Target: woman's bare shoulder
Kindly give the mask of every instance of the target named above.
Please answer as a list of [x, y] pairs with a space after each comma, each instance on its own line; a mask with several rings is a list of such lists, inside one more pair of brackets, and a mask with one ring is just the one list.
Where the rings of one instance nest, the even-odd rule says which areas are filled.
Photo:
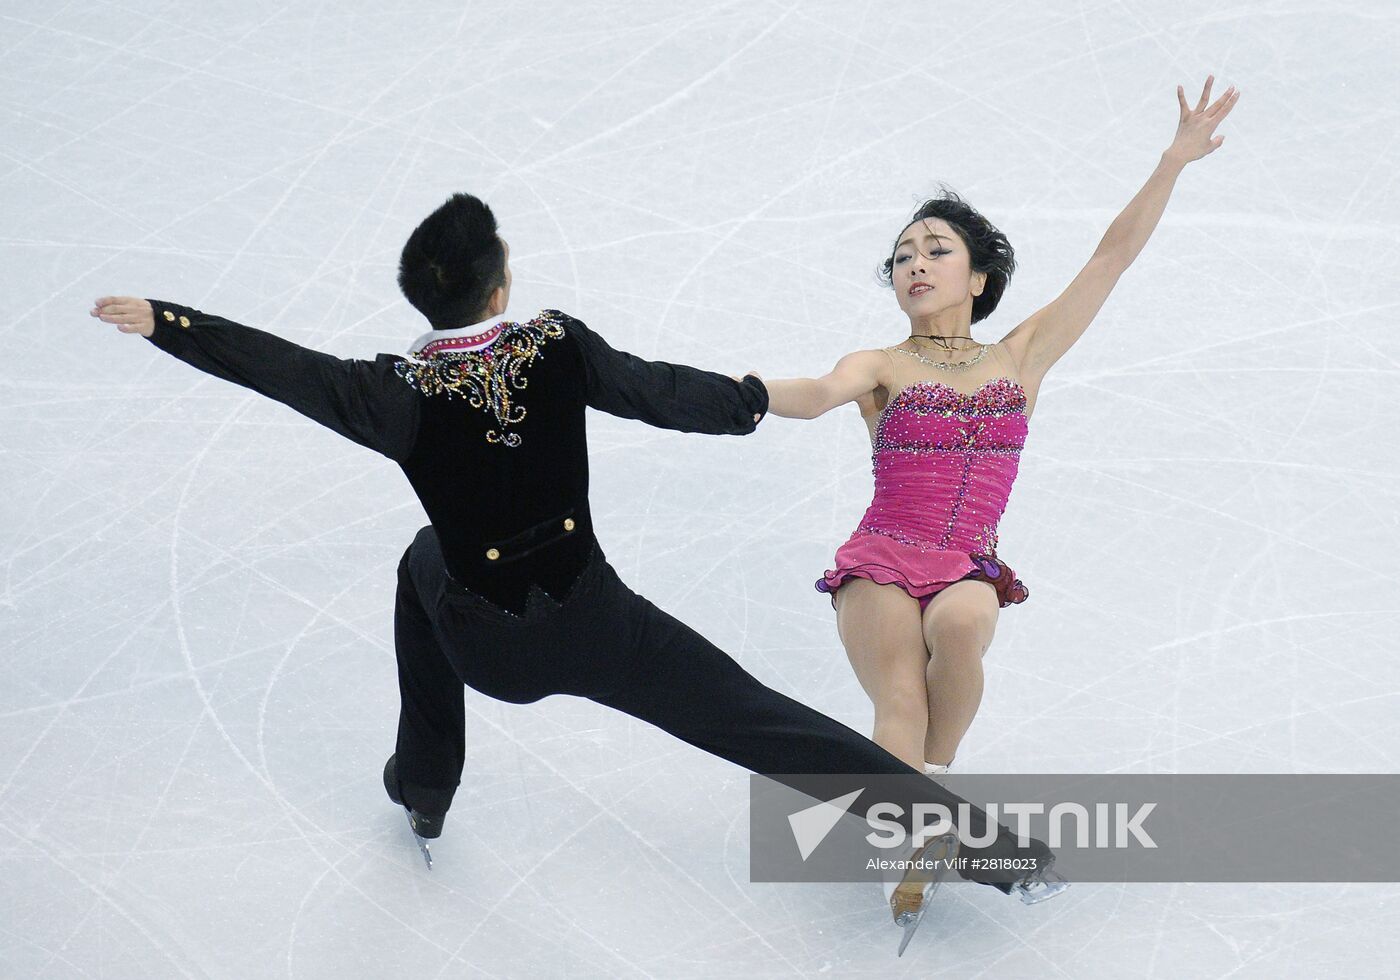
[[872, 388], [887, 386], [892, 381], [893, 371], [890, 354], [884, 349], [877, 348], [854, 351], [842, 357], [837, 363], [837, 370], [843, 369], [858, 372], [874, 381]]
[[838, 362], [837, 370], [844, 369], [861, 375], [862, 379], [868, 386], [853, 399], [863, 417], [878, 413], [888, 395], [888, 390], [894, 383], [894, 371], [890, 355], [886, 350], [877, 348], [854, 351], [846, 355]]

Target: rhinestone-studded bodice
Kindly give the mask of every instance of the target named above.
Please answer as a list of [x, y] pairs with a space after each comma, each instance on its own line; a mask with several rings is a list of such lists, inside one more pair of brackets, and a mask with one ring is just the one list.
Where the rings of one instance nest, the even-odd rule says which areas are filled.
[[969, 395], [940, 382], [920, 381], [904, 386], [882, 411], [876, 427], [872, 458], [875, 484], [874, 497], [856, 533], [880, 534], [923, 548], [995, 555], [996, 530], [1018, 471], [1019, 456], [1027, 434], [1026, 397], [1021, 385], [1007, 376], [989, 379]]

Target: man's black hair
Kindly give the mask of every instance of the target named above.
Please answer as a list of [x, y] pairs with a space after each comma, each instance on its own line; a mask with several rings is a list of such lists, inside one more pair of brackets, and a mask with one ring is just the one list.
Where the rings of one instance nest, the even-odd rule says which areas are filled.
[[481, 321], [493, 291], [505, 283], [505, 254], [492, 211], [483, 201], [469, 194], [457, 193], [421, 222], [411, 234], [401, 253], [398, 283], [406, 299], [427, 318], [434, 329], [452, 329]]

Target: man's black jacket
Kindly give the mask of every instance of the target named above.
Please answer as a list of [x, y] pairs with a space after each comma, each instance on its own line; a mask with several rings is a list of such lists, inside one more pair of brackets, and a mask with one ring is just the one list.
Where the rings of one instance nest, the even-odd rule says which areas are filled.
[[756, 429], [754, 415], [767, 413], [768, 395], [761, 381], [751, 375], [743, 381], [682, 365], [647, 361], [614, 349], [576, 318], [549, 309], [527, 322], [493, 321], [486, 331], [474, 327], [435, 333], [417, 345], [417, 356], [378, 355], [374, 360], [347, 360], [302, 347], [262, 331], [180, 305], [152, 300], [157, 326], [150, 340], [166, 352], [208, 373], [255, 390], [396, 461], [405, 472], [439, 538], [449, 573], [458, 583], [512, 612], [522, 612], [532, 584], [559, 598], [582, 570], [594, 540], [589, 508], [585, 406], [677, 431], [743, 435]]

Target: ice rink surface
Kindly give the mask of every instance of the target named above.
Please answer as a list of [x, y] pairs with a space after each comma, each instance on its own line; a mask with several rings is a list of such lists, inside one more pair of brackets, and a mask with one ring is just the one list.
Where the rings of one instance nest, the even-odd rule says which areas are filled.
[[[634, 3], [9, 3], [0, 10], [0, 241], [7, 313], [0, 335], [0, 975], [7, 977], [1294, 977], [1391, 975], [1400, 948], [1397, 885], [1081, 885], [1033, 909], [984, 888], [947, 888], [905, 958], [873, 887], [749, 884], [746, 773], [592, 703], [558, 697], [520, 708], [468, 693], [468, 770], [429, 874], [378, 783], [397, 717], [390, 621], [395, 565], [424, 515], [395, 466], [270, 402], [202, 374], [86, 316], [94, 296], [127, 293], [184, 302], [347, 357], [401, 351], [425, 328], [393, 283], [398, 249], [416, 222], [457, 189], [489, 200], [512, 247], [514, 315], [561, 307], [636, 354], [773, 377], [821, 374], [846, 352], [900, 342], [908, 324], [873, 272], [919, 199], [949, 184], [1009, 234], [1021, 265], [999, 310], [974, 333], [993, 341], [1059, 293], [1149, 174], [1175, 131], [1177, 83], [1194, 99], [1207, 73], [1243, 90], [1221, 150], [1185, 169], [1160, 227], [1081, 342], [1046, 379], [999, 545], [1033, 595], [1003, 614], [987, 663], [987, 698], [958, 759], [962, 772], [1393, 772], [1400, 761], [1397, 535], [1400, 191], [1396, 184], [1399, 9], [1392, 3]], [[869, 442], [855, 407], [805, 423], [772, 417], [749, 439], [679, 435], [592, 413], [593, 507], [603, 548], [626, 582], [715, 641], [766, 682], [866, 732], [871, 710], [844, 657], [828, 601], [812, 587], [870, 500]]]

